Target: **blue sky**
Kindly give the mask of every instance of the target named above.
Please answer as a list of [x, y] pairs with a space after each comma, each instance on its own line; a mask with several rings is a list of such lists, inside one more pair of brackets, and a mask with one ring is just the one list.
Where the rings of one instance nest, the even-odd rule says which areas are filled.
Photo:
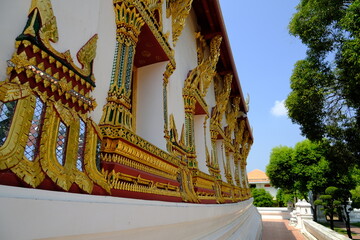
[[298, 142], [304, 140], [300, 133], [299, 126], [293, 124], [287, 116], [283, 103], [290, 92], [290, 78], [294, 64], [305, 57], [306, 48], [299, 40], [288, 33], [288, 23], [295, 12], [298, 1], [288, 0], [259, 0], [255, 2], [240, 0], [220, 0], [223, 15], [226, 27], [244, 96], [250, 95], [250, 110], [248, 114], [250, 124], [253, 128], [254, 142], [247, 160], [247, 171], [249, 172], [255, 169], [265, 170], [272, 148], [280, 145], [293, 147]]

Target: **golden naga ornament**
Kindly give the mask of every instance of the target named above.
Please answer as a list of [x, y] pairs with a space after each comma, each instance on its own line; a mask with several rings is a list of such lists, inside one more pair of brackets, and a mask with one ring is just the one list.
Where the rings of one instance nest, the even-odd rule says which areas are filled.
[[172, 20], [172, 32], [173, 44], [175, 45], [178, 40], [185, 25], [185, 23], [186, 19], [190, 12], [193, 0], [178, 1], [176, 0], [167, 0], [167, 6], [168, 4], [167, 13], [167, 17], [169, 18], [171, 14]]
[[200, 93], [202, 97], [205, 97], [207, 92], [208, 88], [213, 80], [213, 79], [216, 74], [216, 66], [219, 59], [220, 53], [220, 45], [222, 41], [222, 36], [218, 35], [211, 40], [210, 47], [210, 55], [205, 59], [196, 67], [191, 71], [189, 75], [185, 81], [185, 88], [197, 89]]

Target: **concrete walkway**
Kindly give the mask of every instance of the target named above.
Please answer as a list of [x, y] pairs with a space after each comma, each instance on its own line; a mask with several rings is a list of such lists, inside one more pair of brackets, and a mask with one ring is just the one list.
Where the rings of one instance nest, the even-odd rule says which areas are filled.
[[262, 236], [262, 240], [306, 240], [306, 238], [301, 234], [300, 230], [293, 227], [289, 225], [290, 214], [286, 208], [257, 208], [262, 217], [263, 229]]
[[306, 239], [301, 233], [299, 229], [295, 229], [295, 228], [289, 225], [289, 220], [283, 219], [263, 219], [262, 221], [263, 225], [263, 229], [262, 240], [304, 240]]
[[[262, 240], [306, 240], [307, 238], [302, 234], [300, 230], [295, 228], [289, 224], [290, 214], [286, 208], [265, 208], [257, 207], [258, 210], [262, 217], [263, 230], [262, 233]], [[360, 239], [360, 227], [353, 226], [351, 227], [352, 235], [353, 239]], [[341, 222], [335, 221], [334, 223], [335, 227], [343, 229], [343, 236], [347, 237], [345, 225]]]

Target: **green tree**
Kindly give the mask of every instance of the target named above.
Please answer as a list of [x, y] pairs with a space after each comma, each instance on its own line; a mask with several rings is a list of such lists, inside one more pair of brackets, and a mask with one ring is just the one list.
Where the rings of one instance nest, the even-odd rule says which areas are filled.
[[350, 191], [351, 193], [352, 207], [355, 208], [360, 208], [360, 169], [356, 167], [352, 170], [351, 174], [355, 184], [356, 184], [356, 187]]
[[342, 166], [350, 166], [355, 163], [359, 163], [360, 149], [360, 49], [360, 0], [339, 0], [335, 1], [323, 0], [301, 0], [289, 25], [290, 34], [300, 38], [303, 43], [308, 47], [306, 59], [298, 61], [295, 65], [291, 79], [291, 92], [286, 101], [286, 106], [289, 111], [289, 115], [293, 122], [299, 124], [304, 135], [311, 140], [321, 140], [326, 137], [331, 143], [332, 151], [336, 156], [336, 161], [341, 162]]
[[[319, 195], [325, 191], [326, 187], [330, 186], [334, 186], [345, 191], [355, 188], [354, 180], [350, 171], [340, 163], [334, 160], [340, 153], [335, 152], [329, 141], [325, 140], [318, 142], [313, 142], [309, 140], [305, 140], [296, 144], [294, 148], [284, 147], [275, 147], [271, 153], [269, 162], [266, 171], [273, 185], [286, 191], [294, 194], [295, 197], [307, 199], [312, 205], [315, 220], [317, 219], [316, 212], [317, 207], [313, 201], [318, 199]], [[308, 198], [310, 191], [312, 196]]]
[[280, 188], [287, 191], [293, 192], [294, 188], [294, 182], [295, 180], [293, 174], [293, 167], [294, 165], [292, 160], [293, 150], [291, 147], [283, 146], [279, 146], [273, 148], [270, 155], [270, 159], [269, 163], [266, 168], [266, 174], [270, 179], [273, 186], [277, 188]]
[[308, 140], [304, 140], [304, 141], [297, 143], [294, 148], [286, 147], [282, 146], [273, 148], [273, 149], [270, 155], [270, 161], [266, 168], [266, 172], [270, 179], [272, 184], [276, 187], [295, 194], [297, 196], [303, 198], [307, 198], [308, 192], [312, 191], [315, 193], [322, 192], [328, 185], [330, 170], [329, 163], [326, 158], [326, 151], [328, 144], [325, 142], [312, 142]]
[[321, 205], [325, 215], [329, 217], [330, 221], [330, 228], [334, 231], [334, 223], [333, 219], [336, 212], [339, 216], [341, 216], [345, 223], [347, 231], [348, 237], [352, 238], [350, 226], [350, 222], [349, 211], [351, 210], [348, 200], [350, 196], [350, 191], [345, 189], [341, 189], [331, 186], [325, 189], [325, 194], [320, 195], [319, 199], [315, 201], [315, 205]]
[[314, 195], [323, 191], [327, 185], [329, 180], [328, 175], [331, 170], [329, 167], [329, 163], [326, 157], [326, 151], [328, 144], [325, 142], [312, 142], [309, 140], [304, 140], [304, 141], [297, 143], [294, 148], [293, 157], [294, 166], [293, 167], [293, 173], [296, 177], [294, 184], [294, 188], [298, 191], [303, 198], [307, 198], [306, 197], [309, 191], [312, 191]]
[[273, 205], [273, 198], [271, 194], [267, 191], [265, 189], [259, 188], [254, 188], [251, 190], [254, 200], [253, 204], [257, 207], [272, 207]]
[[326, 187], [325, 194], [319, 196], [320, 199], [316, 200], [315, 203], [317, 205], [321, 205], [325, 215], [329, 217], [330, 221], [330, 227], [333, 231], [334, 229], [334, 224], [333, 220], [334, 216], [341, 204], [341, 201], [336, 198], [338, 198], [337, 194], [338, 190], [338, 188], [332, 186], [327, 188]]
[[355, 208], [360, 208], [360, 186], [358, 186], [354, 189], [353, 189], [350, 191], [351, 193], [352, 207]]
[[294, 202], [294, 195], [292, 193], [288, 193], [282, 189], [278, 189], [276, 196], [276, 200], [278, 204], [279, 207], [286, 207], [289, 201], [290, 202]]

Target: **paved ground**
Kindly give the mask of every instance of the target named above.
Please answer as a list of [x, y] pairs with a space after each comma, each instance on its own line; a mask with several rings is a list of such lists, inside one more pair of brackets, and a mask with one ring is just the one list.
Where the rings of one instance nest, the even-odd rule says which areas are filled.
[[301, 234], [300, 230], [296, 229], [293, 227], [289, 225], [289, 220], [283, 219], [264, 219], [262, 220], [263, 224], [263, 229], [262, 240], [305, 240], [306, 238]]

